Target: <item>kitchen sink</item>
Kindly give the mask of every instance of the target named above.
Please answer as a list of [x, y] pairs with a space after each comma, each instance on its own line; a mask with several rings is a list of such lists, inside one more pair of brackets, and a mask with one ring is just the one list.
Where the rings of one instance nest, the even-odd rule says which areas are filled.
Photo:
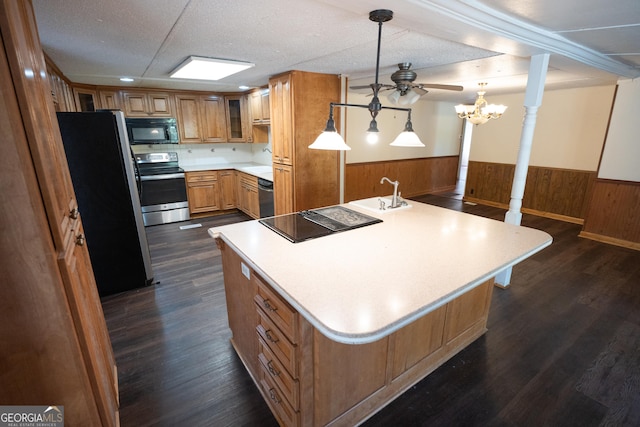
[[[382, 214], [407, 209], [412, 207], [408, 203], [396, 208], [390, 208], [391, 204], [392, 198], [391, 196], [387, 196], [383, 197], [375, 197], [348, 202], [350, 203], [348, 204], [374, 212]], [[380, 201], [384, 202], [385, 209], [380, 209], [381, 202]]]

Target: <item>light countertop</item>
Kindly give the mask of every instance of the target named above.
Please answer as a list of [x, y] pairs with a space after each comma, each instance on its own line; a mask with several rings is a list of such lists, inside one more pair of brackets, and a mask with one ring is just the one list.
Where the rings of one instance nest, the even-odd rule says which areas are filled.
[[334, 341], [352, 344], [374, 342], [441, 306], [496, 275], [500, 271], [519, 262], [551, 244], [553, 238], [545, 232], [416, 202], [410, 200], [411, 208], [379, 214], [350, 204], [342, 206], [383, 219], [380, 223], [298, 243], [291, 243], [255, 220], [208, 229], [210, 236], [220, 238], [228, 244], [319, 331]]
[[203, 164], [181, 163], [180, 166], [187, 172], [214, 170], [222, 170], [233, 169], [253, 175], [266, 180], [273, 181], [273, 173], [272, 166], [249, 162], [242, 162], [240, 163], [207, 163]]

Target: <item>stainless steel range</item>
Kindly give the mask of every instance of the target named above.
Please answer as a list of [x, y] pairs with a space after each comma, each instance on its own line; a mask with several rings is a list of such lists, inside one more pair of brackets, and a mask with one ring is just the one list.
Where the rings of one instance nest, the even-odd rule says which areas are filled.
[[178, 165], [178, 156], [176, 152], [156, 152], [152, 153], [135, 154], [137, 170], [139, 190], [144, 222], [145, 226], [184, 221], [190, 218], [188, 205], [184, 170]]

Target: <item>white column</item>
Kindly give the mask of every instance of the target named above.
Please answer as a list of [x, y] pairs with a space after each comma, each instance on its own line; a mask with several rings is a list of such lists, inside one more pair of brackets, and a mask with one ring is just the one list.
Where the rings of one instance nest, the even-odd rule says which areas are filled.
[[[541, 105], [549, 59], [549, 54], [539, 54], [531, 58], [524, 104], [525, 110], [517, 161], [514, 174], [509, 209], [505, 216], [505, 223], [520, 225], [522, 217], [521, 208], [526, 181], [533, 138], [537, 116], [537, 108]], [[499, 273], [495, 279], [496, 284], [503, 287], [509, 286], [512, 272], [512, 268], [508, 268]]]

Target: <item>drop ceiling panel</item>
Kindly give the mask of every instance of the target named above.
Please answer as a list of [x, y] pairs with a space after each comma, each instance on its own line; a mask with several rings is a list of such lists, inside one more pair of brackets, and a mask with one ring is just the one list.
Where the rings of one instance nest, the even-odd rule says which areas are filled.
[[633, 24], [638, 24], [640, 17], [640, 1], [635, 0], [573, 0], [483, 0], [479, 2], [489, 7], [498, 10], [541, 27], [554, 31], [576, 30]]

